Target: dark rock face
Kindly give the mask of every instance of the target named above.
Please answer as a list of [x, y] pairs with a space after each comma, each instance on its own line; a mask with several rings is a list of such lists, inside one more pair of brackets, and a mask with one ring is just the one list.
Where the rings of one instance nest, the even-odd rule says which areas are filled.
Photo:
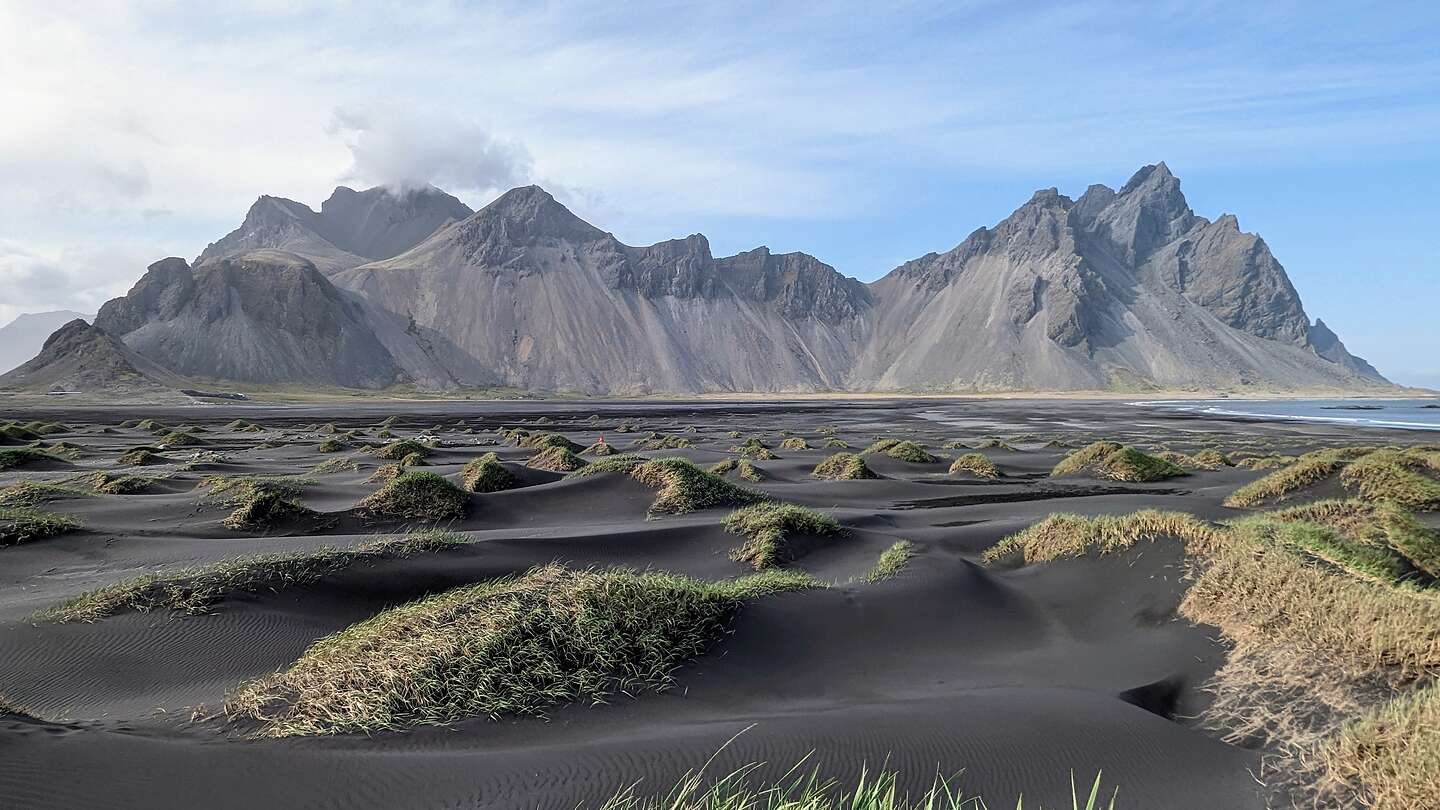
[[[908, 261], [877, 282], [865, 285], [804, 253], [774, 254], [764, 247], [717, 259], [702, 234], [634, 248], [582, 220], [538, 186], [513, 189], [476, 213], [435, 189], [400, 198], [387, 191], [338, 189], [318, 213], [285, 199], [260, 198], [239, 230], [212, 246], [194, 271], [179, 258], [157, 262], [126, 297], [106, 304], [95, 322], [150, 359], [183, 374], [254, 381], [381, 387], [404, 379], [426, 387], [500, 386], [600, 394], [698, 391], [1104, 389], [1120, 386], [1351, 389], [1387, 384], [1369, 364], [1353, 356], [1323, 323], [1311, 323], [1289, 278], [1259, 236], [1243, 233], [1232, 215], [1212, 222], [1193, 213], [1164, 163], [1143, 168], [1117, 191], [1095, 184], [1076, 201], [1046, 188], [992, 228], [979, 228], [953, 249]], [[293, 244], [301, 254], [272, 250], [229, 253], [260, 244]]]
[[182, 383], [178, 377], [131, 350], [110, 334], [77, 318], [52, 333], [36, 356], [12, 371], [0, 377], [0, 388], [41, 392], [52, 390], [76, 391], [86, 393], [132, 393], [172, 388]]
[[118, 336], [139, 353], [182, 375], [254, 382], [301, 382], [360, 387], [383, 387], [401, 379], [401, 372], [366, 322], [361, 306], [337, 290], [306, 258], [278, 251], [256, 251], [233, 258], [219, 259], [192, 271], [180, 258], [156, 263], [126, 297], [106, 303], [97, 317], [96, 326]]

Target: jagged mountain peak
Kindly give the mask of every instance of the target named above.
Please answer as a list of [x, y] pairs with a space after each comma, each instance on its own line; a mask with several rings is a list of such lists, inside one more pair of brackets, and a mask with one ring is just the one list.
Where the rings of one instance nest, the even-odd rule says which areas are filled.
[[82, 319], [75, 319], [63, 325], [51, 334], [35, 357], [0, 378], [0, 388], [38, 392], [61, 390], [93, 394], [131, 393], [163, 390], [181, 385], [180, 378], [129, 348], [117, 338]]

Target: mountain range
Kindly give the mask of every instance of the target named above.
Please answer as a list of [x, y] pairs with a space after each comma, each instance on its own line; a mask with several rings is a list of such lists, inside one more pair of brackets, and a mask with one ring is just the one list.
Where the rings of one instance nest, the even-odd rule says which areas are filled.
[[260, 384], [311, 384], [370, 389], [402, 385], [435, 390], [495, 387], [602, 395], [705, 392], [1103, 390], [1110, 389], [1365, 390], [1390, 384], [1320, 321], [1311, 321], [1286, 273], [1261, 237], [1241, 231], [1234, 215], [1208, 220], [1189, 209], [1176, 178], [1163, 163], [1142, 168], [1119, 190], [1095, 184], [1076, 200], [1044, 189], [994, 227], [977, 229], [951, 250], [920, 256], [867, 285], [804, 253], [775, 254], [765, 247], [717, 258], [702, 234], [636, 248], [584, 221], [538, 186], [513, 189], [476, 212], [440, 189], [337, 189], [318, 212], [291, 200], [267, 196], [256, 200], [239, 228], [209, 246], [193, 263], [174, 257], [154, 263], [127, 295], [104, 304], [93, 325], [154, 365], [174, 375]]

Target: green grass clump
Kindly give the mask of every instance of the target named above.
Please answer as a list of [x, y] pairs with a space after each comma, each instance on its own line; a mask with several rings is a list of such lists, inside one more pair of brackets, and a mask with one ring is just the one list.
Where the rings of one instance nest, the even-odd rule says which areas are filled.
[[162, 432], [170, 430], [165, 425], [153, 419], [145, 419], [136, 423], [135, 428], [154, 433]]
[[873, 583], [894, 578], [907, 566], [913, 554], [913, 544], [910, 540], [900, 539], [882, 552], [875, 565], [866, 576], [866, 581]]
[[55, 500], [80, 497], [91, 497], [93, 492], [64, 484], [33, 481], [22, 481], [11, 485], [0, 487], [0, 507], [28, 507]]
[[743, 480], [755, 483], [761, 482], [769, 477], [767, 473], [748, 459], [743, 458], [738, 461], [738, 471], [739, 477]]
[[738, 460], [726, 458], [716, 463], [707, 468], [707, 472], [719, 476], [723, 476], [738, 469]]
[[249, 477], [211, 476], [201, 481], [200, 486], [208, 491], [205, 501], [219, 503], [234, 510], [221, 522], [228, 528], [246, 531], [261, 530], [281, 521], [310, 516], [316, 514], [300, 502], [301, 491], [308, 480], [289, 477]]
[[485, 493], [501, 491], [515, 487], [518, 483], [516, 477], [506, 469], [495, 452], [488, 452], [466, 464], [460, 474], [461, 487], [470, 492]]
[[831, 437], [824, 442], [821, 449], [849, 449], [850, 445], [846, 442], [838, 438]]
[[332, 458], [318, 464], [310, 470], [310, 475], [327, 475], [342, 472], [355, 472], [360, 469], [360, 465], [353, 458], [345, 457], [343, 458]]
[[162, 479], [158, 477], [122, 474], [100, 471], [71, 479], [77, 483], [81, 484], [100, 494], [121, 495], [136, 494], [142, 492]]
[[72, 517], [44, 511], [30, 507], [0, 507], [0, 546], [16, 545], [55, 536], [81, 527], [80, 521]]
[[[863, 768], [855, 788], [842, 787], [836, 780], [823, 778], [817, 770], [803, 770], [801, 764], [794, 765], [779, 783], [759, 782], [754, 774], [764, 763], [752, 763], [709, 781], [698, 771], [687, 774], [662, 797], [641, 798], [631, 786], [606, 801], [601, 810], [987, 810], [988, 806], [979, 796], [966, 797], [949, 779], [937, 776], [930, 788], [915, 797], [900, 791], [898, 774], [886, 768], [872, 774]], [[1113, 792], [1108, 803], [1100, 796], [1101, 778], [1098, 774], [1087, 795], [1075, 785], [1072, 772], [1072, 810], [1115, 810], [1118, 789]], [[1016, 810], [1024, 810], [1023, 797], [1015, 805]]]
[[1440, 578], [1440, 533], [1425, 526], [1403, 507], [1390, 502], [1375, 503], [1357, 499], [1319, 501], [1265, 514], [1264, 519], [1289, 523], [1313, 523], [1328, 527], [1361, 544], [1388, 549], [1404, 558], [1413, 569], [1432, 579]]
[[767, 502], [756, 504], [739, 509], [727, 516], [723, 522], [726, 531], [746, 538], [746, 542], [730, 553], [734, 561], [751, 564], [757, 570], [771, 567], [791, 560], [798, 556], [789, 539], [795, 535], [831, 536], [843, 533], [840, 524], [829, 516], [794, 504]]
[[855, 480], [880, 478], [870, 469], [861, 456], [854, 453], [841, 452], [833, 455], [819, 463], [812, 471], [812, 477], [829, 480]]
[[580, 445], [557, 433], [537, 433], [520, 437], [517, 442], [518, 446], [528, 449], [539, 450], [554, 448], [562, 448], [572, 453], [581, 452], [584, 448]]
[[357, 505], [369, 513], [387, 518], [437, 521], [445, 519], [463, 517], [469, 505], [470, 494], [438, 474], [422, 471], [403, 471]]
[[752, 436], [743, 443], [731, 447], [730, 451], [736, 453], [742, 457], [758, 460], [774, 460], [780, 458], [769, 449], [769, 447], [761, 438]]
[[1233, 508], [1251, 507], [1280, 499], [1328, 478], [1340, 470], [1350, 458], [1346, 452], [1326, 449], [1305, 454], [1292, 463], [1262, 478], [1238, 488], [1225, 500], [1224, 505]]
[[883, 453], [898, 444], [902, 440], [890, 438], [879, 438], [864, 449], [860, 454], [867, 455], [878, 453]]
[[580, 470], [570, 473], [567, 477], [587, 476], [604, 473], [620, 473], [628, 475], [640, 483], [658, 489], [657, 496], [648, 511], [651, 517], [661, 514], [679, 514], [722, 506], [735, 506], [757, 502], [766, 499], [764, 495], [727, 482], [717, 474], [702, 469], [687, 459], [677, 457], [653, 460], [633, 455], [618, 455], [599, 460]]
[[349, 445], [345, 441], [331, 437], [320, 442], [316, 448], [317, 452], [324, 453], [330, 453], [341, 452], [348, 449]]
[[1411, 509], [1429, 511], [1440, 509], [1440, 483], [1426, 473], [1428, 469], [1422, 458], [1395, 449], [1381, 449], [1365, 455], [1348, 464], [1342, 472], [1340, 478], [1342, 484], [1369, 500], [1394, 502]]
[[963, 454], [956, 458], [948, 470], [948, 474], [966, 473], [979, 477], [989, 479], [999, 478], [1001, 474], [1000, 470], [993, 462], [983, 455], [977, 452]]
[[141, 446], [128, 450], [117, 458], [118, 463], [130, 466], [149, 466], [170, 463], [170, 459], [158, 454], [156, 447]]
[[1052, 514], [1043, 521], [1003, 539], [982, 554], [984, 562], [993, 563], [1016, 558], [1023, 564], [1033, 564], [1083, 556], [1090, 553], [1107, 554], [1125, 550], [1140, 542], [1172, 538], [1183, 541], [1189, 553], [1198, 554], [1224, 542], [1226, 531], [1185, 513], [1143, 510], [1126, 515], [1089, 517], [1065, 513]]
[[424, 454], [416, 452], [406, 454], [395, 464], [401, 468], [429, 466]]
[[598, 442], [585, 448], [582, 452], [582, 454], [601, 457], [614, 455], [618, 453], [611, 444], [603, 442]]
[[229, 715], [262, 721], [265, 735], [276, 737], [401, 729], [421, 725], [443, 725], [470, 717], [539, 714], [556, 703], [581, 700], [598, 702], [613, 694], [668, 687], [673, 669], [703, 653], [722, 636], [745, 601], [778, 592], [819, 586], [804, 574], [767, 573], [725, 582], [705, 582], [671, 574], [614, 569], [577, 571], [551, 564], [518, 576], [460, 588], [397, 607], [314, 643], [288, 670], [242, 684], [226, 702]]
[[811, 449], [805, 438], [796, 436], [784, 439], [780, 445], [781, 449], [788, 450], [806, 450]]
[[538, 452], [526, 461], [526, 466], [538, 469], [567, 473], [583, 468], [589, 463], [574, 452], [564, 447], [549, 447]]
[[401, 439], [387, 444], [377, 449], [374, 454], [379, 458], [394, 461], [400, 460], [412, 454], [419, 454], [421, 458], [427, 457], [432, 452], [432, 448], [421, 442], [411, 439]]
[[925, 464], [938, 462], [939, 458], [925, 450], [920, 444], [908, 440], [904, 440], [891, 445], [883, 451], [889, 457], [910, 463]]
[[45, 463], [69, 465], [68, 461], [61, 457], [40, 449], [32, 447], [0, 448], [0, 471], [14, 469], [32, 465]]
[[1316, 523], [1295, 521], [1287, 522], [1271, 520], [1261, 515], [1247, 520], [1253, 527], [1242, 524], [1241, 528], [1270, 542], [1291, 546], [1331, 565], [1360, 577], [1388, 585], [1398, 585], [1406, 574], [1406, 562], [1386, 545], [1358, 540], [1329, 526]]
[[252, 422], [242, 419], [235, 419], [225, 425], [225, 429], [236, 432], [263, 432], [265, 428]]
[[1102, 478], [1128, 482], [1151, 482], [1186, 474], [1183, 468], [1174, 463], [1110, 441], [1100, 441], [1070, 453], [1053, 468], [1051, 476], [1061, 476], [1087, 472]]
[[651, 450], [682, 449], [694, 447], [693, 443], [690, 439], [680, 436], [651, 433], [646, 436], [638, 438], [631, 443], [630, 448], [636, 450]]
[[433, 529], [368, 542], [351, 549], [323, 547], [310, 551], [246, 556], [204, 566], [148, 575], [91, 591], [37, 614], [36, 618], [53, 622], [92, 621], [127, 611], [144, 612], [166, 609], [192, 614], [205, 613], [220, 599], [236, 594], [274, 591], [314, 582], [362, 560], [385, 557], [396, 558], [450, 548], [466, 542], [464, 535]]
[[1018, 451], [1018, 448], [1007, 442], [1001, 439], [995, 438], [988, 438], [977, 444], [977, 449], [995, 449], [1009, 451]]

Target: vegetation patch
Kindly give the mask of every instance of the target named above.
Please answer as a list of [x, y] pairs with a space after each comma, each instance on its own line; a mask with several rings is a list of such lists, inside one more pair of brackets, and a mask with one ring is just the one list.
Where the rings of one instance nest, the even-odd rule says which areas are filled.
[[913, 545], [911, 541], [904, 539], [900, 539], [882, 552], [874, 566], [866, 576], [866, 581], [873, 583], [894, 578], [907, 566], [913, 554]]
[[1412, 694], [1400, 697], [1368, 713], [1342, 730], [1322, 751], [1323, 767], [1331, 783], [1344, 785], [1368, 807], [1377, 810], [1408, 810], [1427, 806], [1435, 801], [1440, 785], [1440, 686], [1431, 685]]
[[1428, 467], [1422, 458], [1395, 449], [1381, 449], [1367, 454], [1348, 464], [1340, 475], [1341, 483], [1369, 500], [1394, 502], [1412, 509], [1431, 512], [1440, 508], [1440, 482], [1426, 474]]
[[207, 612], [220, 599], [236, 594], [272, 591], [312, 583], [362, 560], [386, 557], [395, 558], [447, 549], [467, 542], [463, 535], [442, 530], [425, 530], [368, 542], [352, 549], [320, 548], [311, 551], [247, 556], [205, 566], [149, 575], [91, 591], [37, 614], [38, 619], [57, 622], [94, 621], [126, 611], [145, 612], [165, 609], [194, 614]]
[[400, 729], [421, 725], [443, 725], [470, 717], [539, 714], [554, 704], [576, 700], [603, 701], [608, 695], [669, 687], [674, 669], [704, 652], [722, 636], [745, 601], [779, 592], [820, 586], [810, 576], [788, 572], [769, 572], [724, 582], [704, 582], [676, 575], [618, 569], [575, 571], [551, 564], [519, 576], [460, 588], [398, 607], [314, 643], [288, 670], [241, 685], [225, 704], [229, 715], [262, 721], [265, 735], [275, 737]]
[[1106, 479], [1129, 482], [1151, 482], [1187, 474], [1182, 468], [1174, 463], [1110, 441], [1100, 441], [1070, 453], [1053, 468], [1051, 476], [1060, 476], [1087, 473]]
[[520, 447], [539, 451], [554, 448], [561, 448], [573, 454], [580, 452], [585, 448], [560, 434], [547, 432], [526, 435], [518, 438], [517, 443]]
[[763, 469], [754, 464], [751, 460], [742, 458], [738, 463], [738, 474], [741, 479], [749, 482], [756, 483], [760, 482], [770, 477]]
[[738, 469], [738, 460], [726, 458], [710, 466], [706, 471], [714, 475], [723, 476]]
[[880, 478], [870, 469], [861, 456], [854, 453], [842, 452], [833, 455], [819, 463], [812, 471], [812, 477], [829, 480], [855, 480]]
[[422, 458], [427, 457], [433, 451], [431, 447], [421, 442], [411, 439], [401, 439], [389, 443], [375, 450], [375, 455], [379, 458], [393, 461], [397, 461], [416, 453]]
[[767, 444], [759, 437], [752, 436], [743, 443], [731, 447], [730, 451], [738, 454], [742, 457], [760, 460], [774, 460], [778, 458], [769, 448]]
[[533, 468], [568, 473], [580, 469], [590, 463], [565, 447], [549, 447], [540, 451], [526, 461], [526, 465]]
[[0, 487], [0, 507], [29, 507], [55, 500], [93, 496], [93, 492], [66, 484], [32, 481], [22, 481], [11, 485]]
[[470, 494], [438, 474], [424, 471], [403, 471], [357, 505], [373, 515], [389, 518], [437, 521], [445, 519], [463, 517], [469, 505]]
[[326, 475], [344, 472], [358, 472], [361, 466], [351, 457], [329, 459], [317, 465], [310, 470], [310, 475]]
[[161, 480], [159, 476], [145, 476], [129, 474], [120, 474], [101, 471], [91, 473], [68, 480], [87, 487], [98, 494], [121, 495], [137, 494], [143, 492]]
[[822, 446], [823, 449], [849, 449], [850, 445], [846, 442], [838, 438], [830, 437], [832, 438], [827, 439]]
[[1143, 541], [1150, 542], [1167, 538], [1180, 539], [1190, 554], [1202, 553], [1223, 543], [1225, 530], [1184, 513], [1144, 510], [1126, 515], [1089, 517], [1059, 512], [1020, 532], [1010, 535], [983, 553], [982, 558], [987, 564], [1018, 558], [1024, 565], [1083, 556], [1091, 553], [1106, 554], [1125, 550]]
[[0, 448], [0, 471], [13, 469], [40, 464], [70, 465], [66, 459], [41, 449], [32, 447]]
[[1262, 478], [1238, 488], [1225, 500], [1224, 505], [1232, 508], [1251, 507], [1278, 500], [1326, 479], [1338, 472], [1351, 456], [1347, 452], [1327, 449], [1305, 454], [1294, 462]]
[[948, 470], [948, 474], [966, 473], [980, 478], [993, 479], [1001, 477], [1001, 470], [989, 459], [978, 452], [964, 453], [956, 458]]
[[324, 453], [332, 453], [341, 452], [348, 449], [349, 445], [345, 441], [331, 437], [320, 442], [316, 448], [317, 452]]
[[220, 503], [234, 510], [221, 522], [228, 528], [245, 531], [260, 530], [284, 521], [316, 515], [300, 502], [301, 491], [309, 480], [290, 477], [247, 477], [211, 476], [201, 481], [200, 487], [208, 490], [207, 501]]
[[178, 431], [172, 431], [167, 433], [159, 439], [159, 445], [166, 448], [185, 447], [191, 447], [204, 445], [205, 441], [189, 433]]
[[726, 531], [745, 537], [745, 542], [731, 553], [732, 560], [749, 564], [757, 570], [772, 567], [799, 557], [791, 539], [797, 536], [834, 536], [844, 532], [839, 523], [829, 516], [794, 504], [767, 502], [748, 506], [731, 513], [722, 521]]
[[1428, 528], [1402, 507], [1390, 502], [1374, 503], [1356, 499], [1320, 501], [1265, 514], [1266, 519], [1290, 523], [1299, 522], [1320, 524], [1326, 526], [1359, 543], [1391, 550], [1405, 559], [1414, 570], [1433, 580], [1440, 579], [1440, 533]]
[[156, 448], [145, 446], [129, 449], [118, 458], [118, 463], [130, 466], [149, 466], [172, 463], [169, 459], [159, 454]]
[[640, 450], [658, 450], [690, 448], [694, 446], [692, 441], [686, 437], [661, 434], [652, 432], [632, 442], [631, 449]]
[[617, 452], [611, 444], [601, 441], [587, 447], [583, 450], [583, 454], [601, 457], [615, 455]]
[[807, 450], [811, 448], [807, 441], [802, 437], [795, 436], [784, 439], [780, 445], [781, 449], [790, 450]]
[[766, 500], [764, 495], [728, 482], [715, 473], [704, 470], [685, 458], [648, 459], [631, 455], [619, 455], [599, 460], [567, 477], [585, 476], [603, 473], [623, 473], [643, 484], [658, 489], [657, 496], [648, 511], [651, 517], [661, 514], [681, 514], [714, 507], [743, 505]]
[[487, 493], [501, 491], [515, 487], [518, 483], [516, 477], [500, 462], [497, 453], [489, 452], [467, 463], [460, 473], [461, 486], [468, 491], [476, 493]]
[[30, 507], [0, 507], [0, 546], [16, 545], [52, 537], [78, 528], [82, 525], [78, 520], [70, 516], [57, 514]]

